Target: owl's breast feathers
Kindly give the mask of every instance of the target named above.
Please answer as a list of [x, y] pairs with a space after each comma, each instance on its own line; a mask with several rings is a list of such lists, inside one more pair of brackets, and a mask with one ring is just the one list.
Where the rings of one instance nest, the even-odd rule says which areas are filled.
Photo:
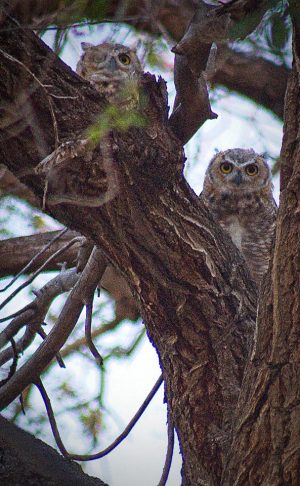
[[267, 269], [269, 261], [271, 246], [275, 227], [277, 208], [271, 192], [271, 184], [258, 191], [246, 192], [239, 191], [235, 192], [223, 191], [219, 188], [215, 187], [211, 184], [206, 184], [200, 197], [212, 214], [213, 218], [228, 232], [232, 240], [241, 252], [246, 260], [252, 276], [259, 286], [263, 276]]

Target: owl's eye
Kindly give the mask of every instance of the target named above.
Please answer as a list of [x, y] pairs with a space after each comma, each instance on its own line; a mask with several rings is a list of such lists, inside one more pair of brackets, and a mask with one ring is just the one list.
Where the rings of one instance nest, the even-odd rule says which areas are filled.
[[247, 175], [252, 176], [256, 175], [258, 172], [258, 166], [255, 164], [250, 164], [246, 167], [246, 171]]
[[130, 57], [126, 54], [123, 53], [118, 56], [119, 61], [123, 64], [125, 65], [129, 65], [131, 62], [131, 61]]
[[233, 168], [232, 164], [228, 162], [223, 162], [222, 164], [221, 162], [220, 169], [223, 174], [228, 174], [232, 172]]

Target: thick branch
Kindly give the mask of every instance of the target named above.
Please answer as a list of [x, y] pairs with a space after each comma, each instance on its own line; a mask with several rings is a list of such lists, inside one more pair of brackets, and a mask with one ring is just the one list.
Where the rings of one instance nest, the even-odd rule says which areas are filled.
[[[17, 274], [47, 244], [57, 235], [61, 232], [59, 231], [52, 231], [45, 233], [41, 233], [30, 236], [13, 238], [0, 241], [0, 259], [1, 263], [0, 272], [0, 277], [4, 277]], [[68, 231], [66, 234], [62, 235], [60, 239], [53, 243], [49, 249], [44, 252], [41, 256], [37, 258], [29, 269], [30, 273], [36, 271], [50, 256], [61, 248], [74, 237], [80, 235], [73, 231]], [[52, 261], [45, 267], [45, 271], [50, 270], [60, 270], [62, 264], [66, 264], [69, 267], [76, 266], [77, 255], [80, 244], [76, 243], [60, 256]]]
[[[0, 259], [1, 263], [0, 272], [0, 277], [8, 276], [20, 272], [35, 255], [56, 236], [60, 233], [58, 230], [46, 233], [41, 233], [30, 236], [7, 239], [0, 242]], [[116, 308], [116, 318], [119, 320], [126, 319], [136, 320], [139, 315], [139, 310], [136, 301], [133, 297], [131, 292], [125, 279], [112, 265], [109, 264], [101, 280], [101, 285], [111, 296], [114, 299]], [[51, 255], [57, 251], [78, 234], [73, 231], [69, 231], [62, 236], [47, 250], [33, 262], [28, 271], [35, 272]], [[45, 267], [45, 271], [54, 270], [60, 270], [62, 264], [68, 267], [74, 267], [76, 264], [78, 251], [80, 245], [76, 243], [60, 256], [53, 260]]]
[[2, 484], [21, 484], [25, 485], [42, 484], [45, 486], [61, 486], [62, 483], [67, 485], [79, 484], [82, 486], [108, 486], [99, 479], [90, 477], [83, 473], [79, 465], [74, 462], [64, 459], [52, 448], [16, 426], [10, 423], [0, 415], [0, 430], [1, 468]]
[[49, 334], [35, 353], [12, 377], [0, 390], [0, 406], [1, 410], [4, 408], [22, 392], [28, 385], [36, 381], [43, 370], [50, 362], [59, 351], [66, 341], [76, 324], [84, 305], [88, 302], [103, 274], [106, 264], [99, 257], [100, 251], [95, 248], [84, 270], [76, 284], [69, 295], [57, 321]]
[[33, 206], [38, 206], [38, 200], [30, 190], [23, 184], [4, 166], [0, 164], [0, 199], [2, 196], [11, 195], [23, 199]]

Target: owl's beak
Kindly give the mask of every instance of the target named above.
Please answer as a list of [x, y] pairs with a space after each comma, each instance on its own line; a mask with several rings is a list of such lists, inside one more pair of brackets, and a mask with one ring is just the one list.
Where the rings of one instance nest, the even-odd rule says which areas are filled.
[[243, 181], [243, 179], [242, 175], [240, 171], [238, 171], [232, 180], [233, 180], [233, 181], [236, 185], [240, 185]]
[[117, 69], [118, 67], [115, 59], [112, 57], [109, 61], [108, 66], [109, 64], [109, 69], [111, 69], [113, 71]]

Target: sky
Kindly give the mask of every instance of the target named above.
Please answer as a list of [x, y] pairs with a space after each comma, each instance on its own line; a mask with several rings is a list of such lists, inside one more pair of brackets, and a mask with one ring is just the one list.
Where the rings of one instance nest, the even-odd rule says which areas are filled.
[[[207, 122], [185, 147], [187, 159], [185, 174], [190, 184], [197, 194], [200, 193], [206, 168], [215, 151], [236, 147], [251, 148], [260, 153], [266, 152], [272, 157], [279, 156], [282, 134], [282, 124], [269, 113], [242, 97], [229, 94], [224, 90], [220, 90], [213, 98], [212, 109], [220, 115], [217, 120]], [[152, 486], [158, 483], [163, 466], [167, 446], [166, 409], [162, 386], [145, 413], [130, 435], [119, 447], [105, 458], [85, 464], [83, 469], [90, 474], [99, 477], [111, 486]], [[103, 412], [104, 428], [101, 432], [100, 448], [105, 447], [121, 432], [145, 398], [160, 374], [156, 352], [146, 337], [130, 359], [110, 361], [106, 373], [105, 402], [106, 408]], [[81, 396], [94, 397], [99, 389], [99, 373], [94, 363], [87, 367], [85, 359], [79, 355], [68, 361], [67, 370], [55, 369], [45, 382], [47, 388], [52, 389], [57, 381], [63, 380], [80, 389]], [[61, 56], [64, 61], [74, 69], [81, 53], [80, 43], [83, 41], [97, 44], [108, 38], [125, 44], [131, 47], [137, 44], [136, 38], [124, 28], [117, 32], [111, 24], [91, 31], [81, 30], [81, 35], [72, 35]], [[58, 414], [58, 420], [66, 447], [73, 453], [90, 453], [88, 439], [80, 432], [74, 413]], [[130, 342], [140, 329], [142, 324], [134, 326], [129, 323], [111, 336], [101, 342], [102, 347], [109, 346], [110, 339], [123, 345]], [[174, 89], [172, 75], [173, 54], [163, 52], [164, 63], [166, 68], [161, 74], [167, 81], [171, 104], [174, 97]], [[171, 472], [167, 486], [179, 486], [181, 482], [180, 476], [181, 460], [177, 442]], [[26, 225], [26, 207], [22, 215], [14, 215], [11, 220], [16, 236], [30, 233]], [[25, 291], [4, 313], [21, 306], [31, 297]], [[48, 425], [39, 432], [39, 437], [54, 445]], [[43, 414], [41, 400], [34, 391], [34, 400], [38, 414]], [[23, 426], [30, 430], [36, 425], [24, 417], [21, 422]], [[43, 38], [51, 47], [53, 40], [53, 32], [47, 32]], [[36, 287], [46, 282], [48, 277], [40, 276], [35, 283]], [[275, 190], [275, 197], [278, 201], [278, 178], [274, 180]], [[159, 73], [159, 69], [147, 68], [152, 72]], [[103, 317], [109, 321], [109, 313]], [[58, 400], [57, 407], [61, 405]], [[142, 51], [138, 44], [138, 50]]]

